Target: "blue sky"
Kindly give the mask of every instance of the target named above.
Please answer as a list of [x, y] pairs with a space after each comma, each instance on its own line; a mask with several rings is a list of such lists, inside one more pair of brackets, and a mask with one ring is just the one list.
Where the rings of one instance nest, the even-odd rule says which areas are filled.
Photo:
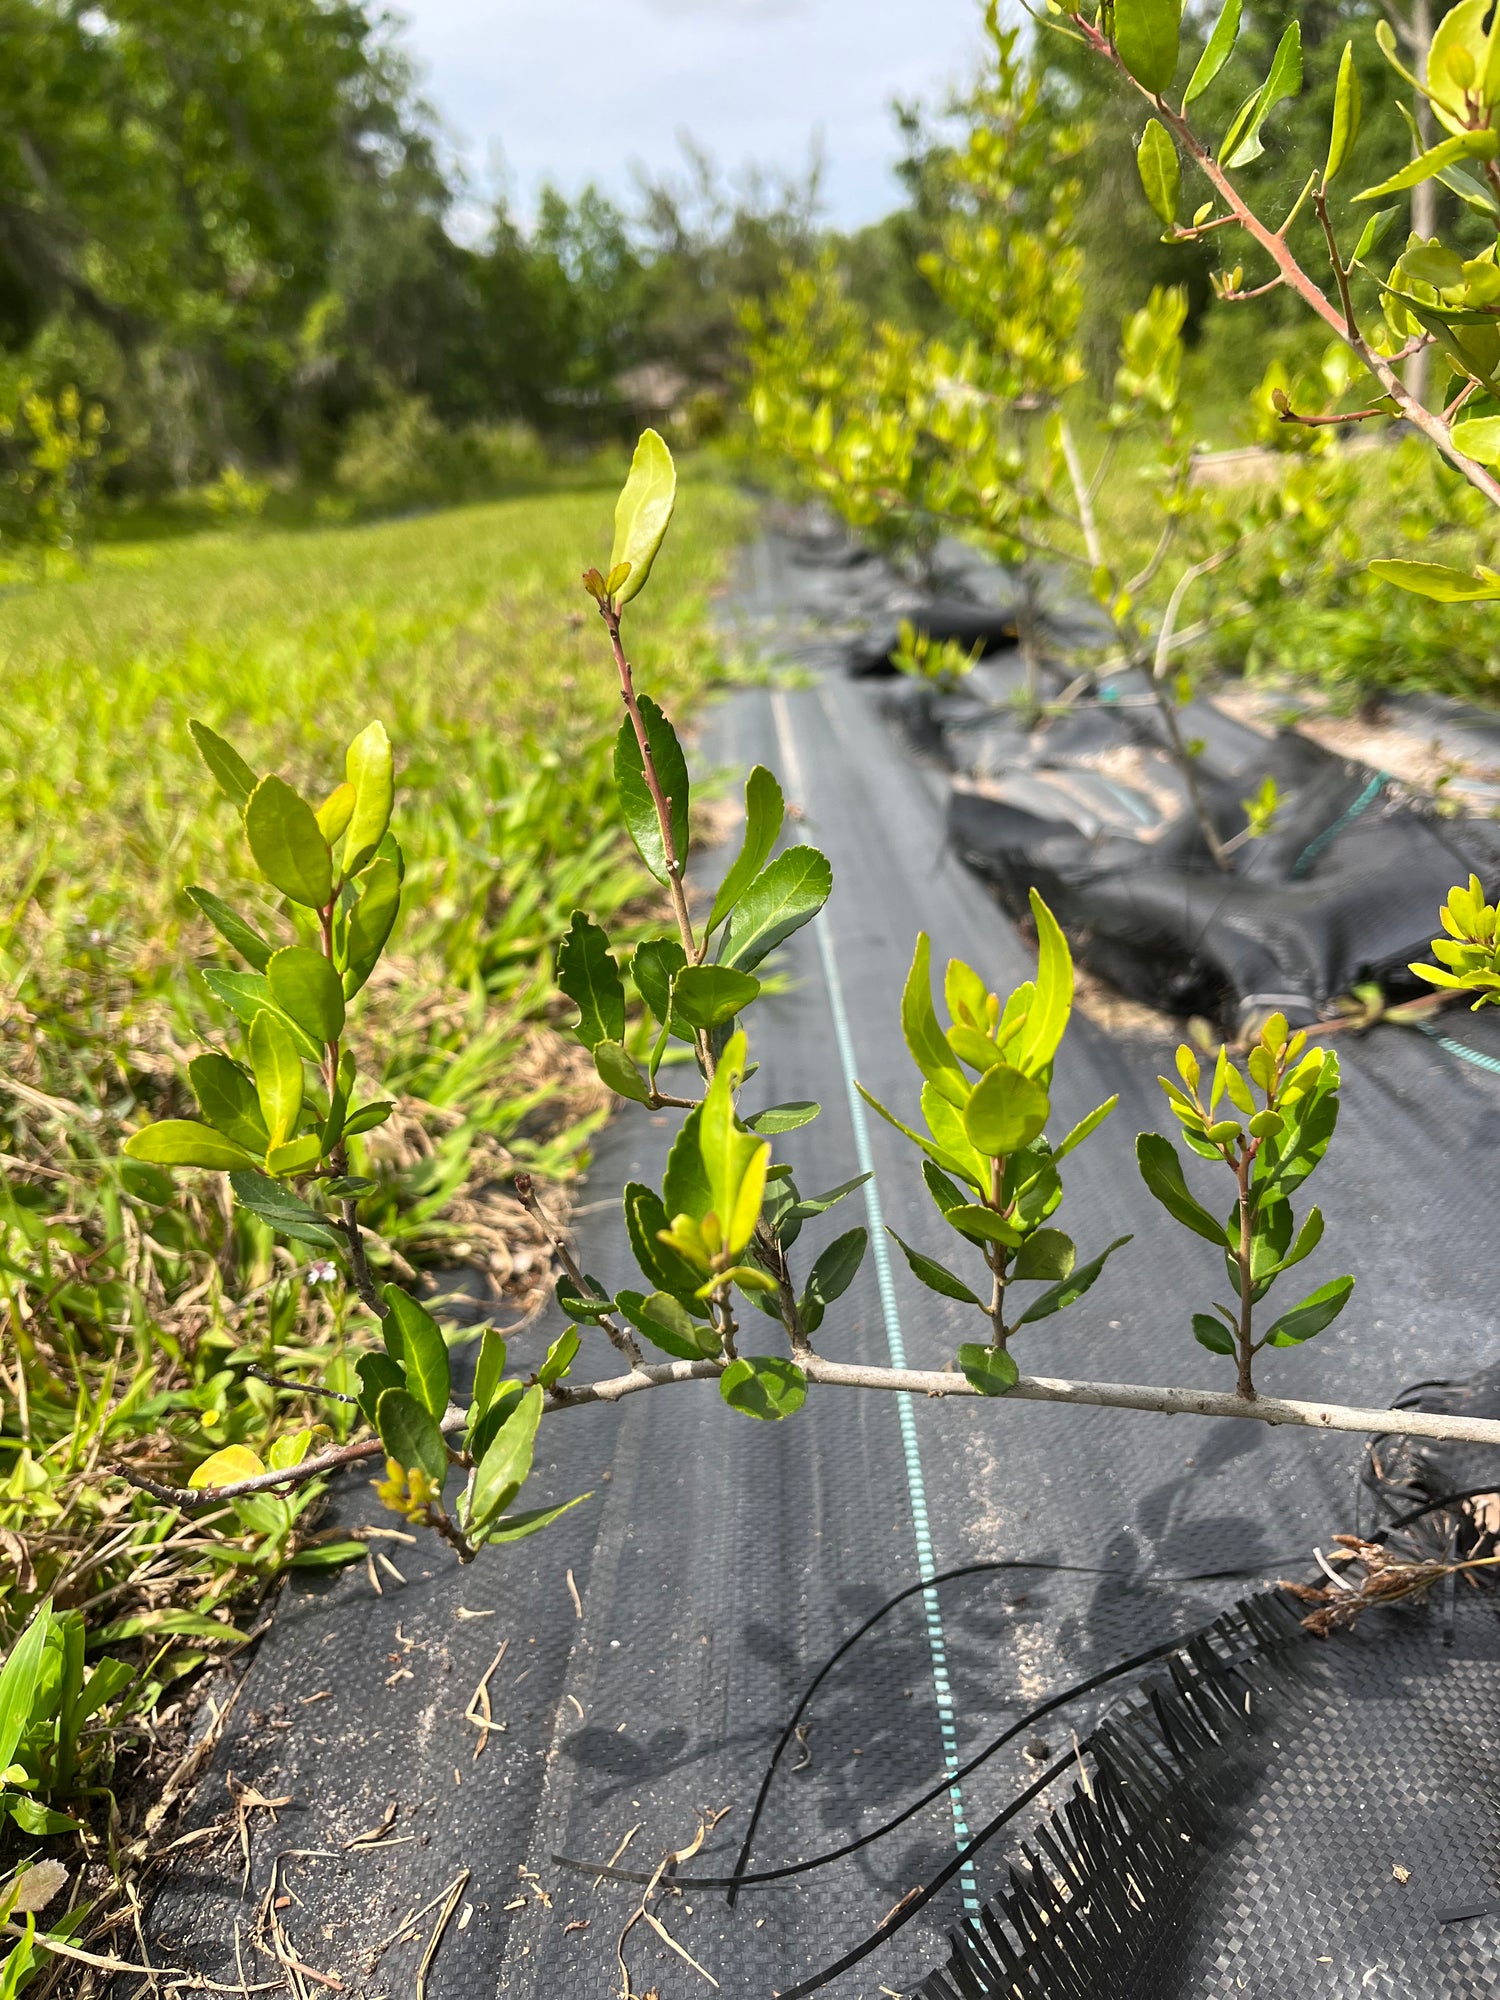
[[522, 215], [547, 178], [572, 194], [591, 179], [628, 199], [633, 163], [668, 172], [680, 161], [677, 134], [686, 131], [728, 169], [750, 162], [795, 171], [805, 168], [815, 136], [825, 154], [825, 201], [830, 219], [846, 227], [874, 219], [894, 205], [898, 190], [889, 170], [898, 150], [888, 105], [897, 97], [935, 101], [971, 71], [981, 35], [981, 0], [394, 0], [407, 25], [402, 40], [424, 71], [424, 88], [480, 188], [491, 187], [501, 172]]

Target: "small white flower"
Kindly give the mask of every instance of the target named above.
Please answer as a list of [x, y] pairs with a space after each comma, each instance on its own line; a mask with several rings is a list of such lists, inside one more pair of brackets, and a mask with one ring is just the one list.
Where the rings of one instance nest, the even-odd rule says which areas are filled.
[[336, 1265], [331, 1260], [316, 1260], [307, 1267], [306, 1277], [309, 1284], [332, 1284], [336, 1279], [338, 1274]]

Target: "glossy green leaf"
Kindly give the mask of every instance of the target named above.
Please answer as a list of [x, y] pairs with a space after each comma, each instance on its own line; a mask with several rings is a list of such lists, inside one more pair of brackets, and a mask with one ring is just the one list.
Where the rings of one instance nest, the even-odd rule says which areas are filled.
[[1038, 1297], [1021, 1316], [1018, 1325], [1033, 1324], [1071, 1306], [1093, 1286], [1111, 1255], [1133, 1239], [1128, 1235], [1115, 1240], [1096, 1258], [1072, 1271], [1070, 1275]]
[[1180, 1159], [1169, 1140], [1159, 1134], [1143, 1133], [1137, 1136], [1136, 1150], [1141, 1175], [1148, 1189], [1176, 1220], [1220, 1249], [1227, 1241], [1225, 1229], [1191, 1194], [1187, 1187]]
[[740, 1413], [760, 1420], [777, 1421], [797, 1413], [806, 1399], [807, 1380], [801, 1369], [791, 1362], [780, 1357], [741, 1357], [730, 1364], [719, 1379], [720, 1393], [725, 1402]]
[[1442, 602], [1474, 602], [1500, 600], [1500, 573], [1480, 566], [1472, 573], [1436, 564], [1394, 559], [1376, 559], [1367, 564], [1371, 573], [1407, 591]]
[[857, 1274], [868, 1244], [868, 1232], [862, 1227], [857, 1227], [835, 1239], [820, 1254], [812, 1266], [799, 1307], [808, 1334], [818, 1331], [827, 1307], [847, 1290]]
[[192, 1059], [188, 1066], [189, 1078], [203, 1116], [212, 1126], [256, 1158], [263, 1157], [270, 1141], [254, 1084], [242, 1067], [220, 1052], [205, 1052]]
[[1342, 53], [1336, 84], [1331, 136], [1323, 177], [1323, 186], [1327, 188], [1346, 163], [1359, 134], [1362, 114], [1362, 93], [1359, 75], [1354, 59], [1352, 42], [1346, 42]]
[[783, 941], [813, 918], [826, 902], [832, 887], [832, 868], [825, 856], [809, 845], [798, 845], [784, 851], [761, 872], [744, 894], [731, 915], [725, 937], [723, 962], [743, 971], [751, 970]]
[[258, 867], [272, 885], [293, 901], [319, 910], [327, 906], [332, 896], [332, 863], [329, 849], [319, 830], [313, 810], [291, 786], [274, 774], [260, 780], [245, 809], [246, 838]]
[[[565, 1274], [557, 1280], [554, 1290], [554, 1297], [561, 1312], [570, 1319], [599, 1320], [613, 1310], [615, 1300], [601, 1289], [597, 1292], [580, 1290], [572, 1278]], [[592, 1284], [598, 1281], [587, 1281]]]
[[1468, 159], [1491, 160], [1500, 155], [1500, 133], [1489, 126], [1454, 135], [1424, 152], [1402, 169], [1382, 182], [1360, 192], [1354, 199], [1361, 201], [1375, 200], [1394, 193], [1402, 192], [1439, 175], [1446, 169]]
[[745, 1037], [737, 1033], [725, 1049], [699, 1110], [698, 1141], [715, 1211], [720, 1219], [726, 1249], [734, 1256], [747, 1245], [759, 1215], [771, 1152], [770, 1142], [744, 1131], [737, 1122], [732, 1095], [744, 1071]]
[[544, 1390], [539, 1385], [529, 1388], [477, 1466], [465, 1519], [465, 1525], [480, 1529], [510, 1506], [531, 1472], [537, 1431], [543, 1410]]
[[768, 860], [779, 836], [785, 813], [783, 793], [773, 773], [758, 764], [751, 771], [745, 785], [745, 824], [741, 850], [720, 884], [710, 914], [708, 929], [710, 933], [725, 919]]
[[1052, 1157], [1054, 1164], [1058, 1163], [1086, 1140], [1104, 1122], [1119, 1102], [1117, 1093], [1097, 1107], [1075, 1126], [1053, 1150]]
[[630, 1290], [619, 1293], [619, 1306], [632, 1326], [647, 1340], [673, 1358], [691, 1360], [717, 1357], [722, 1350], [720, 1338], [711, 1324], [694, 1318], [679, 1301], [666, 1292], [657, 1291], [647, 1296]]
[[223, 793], [243, 812], [258, 782], [256, 775], [233, 747], [205, 724], [194, 720], [189, 722], [189, 729], [201, 757]]
[[1018, 1364], [1006, 1348], [964, 1342], [958, 1349], [957, 1359], [964, 1378], [983, 1396], [1001, 1396], [1013, 1387], [1019, 1378]]
[[1030, 891], [1030, 905], [1038, 936], [1039, 958], [1035, 990], [1017, 1045], [1016, 1066], [1029, 1076], [1036, 1077], [1051, 1064], [1066, 1028], [1071, 1013], [1074, 983], [1071, 955], [1061, 928], [1035, 888]]
[[506, 1341], [494, 1327], [485, 1327], [475, 1365], [471, 1393], [471, 1419], [481, 1416], [493, 1400], [504, 1377], [507, 1359]]
[[304, 1078], [302, 1053], [284, 1021], [271, 1009], [262, 1009], [251, 1022], [248, 1040], [258, 1099], [272, 1146], [283, 1144], [294, 1135], [303, 1100]]
[[1158, 96], [1169, 90], [1178, 62], [1181, 0], [1114, 0], [1114, 40], [1117, 53], [1127, 72], [1147, 91]]
[[1264, 1336], [1264, 1344], [1278, 1347], [1299, 1344], [1317, 1335], [1343, 1311], [1354, 1288], [1354, 1277], [1344, 1276], [1329, 1281], [1302, 1300], [1295, 1308], [1277, 1318]]
[[705, 964], [700, 966], [687, 966], [676, 975], [672, 987], [672, 1014], [694, 1028], [710, 1030], [728, 1023], [760, 993], [760, 981], [751, 975], [726, 966]]
[[815, 1101], [790, 1101], [769, 1107], [743, 1120], [748, 1128], [764, 1136], [780, 1135], [800, 1128], [813, 1121], [820, 1113], [821, 1107]]
[[[616, 739], [613, 765], [616, 790], [625, 825], [646, 867], [663, 884], [669, 880], [667, 855], [660, 822], [645, 771], [643, 756], [631, 717], [627, 714], [622, 720]], [[686, 865], [689, 848], [689, 781], [684, 755], [671, 723], [651, 696], [641, 695], [638, 706], [657, 780], [667, 807], [674, 851], [679, 868]]]
[[940, 1026], [931, 995], [930, 940], [924, 931], [917, 938], [913, 959], [903, 991], [901, 1005], [901, 1024], [908, 1051], [921, 1074], [949, 1102], [962, 1111], [972, 1091]]
[[1175, 143], [1157, 118], [1149, 119], [1137, 150], [1137, 166], [1143, 190], [1152, 209], [1169, 230], [1175, 226], [1180, 195], [1181, 169]]
[[658, 1021], [664, 1023], [669, 1019], [672, 980], [687, 964], [686, 952], [676, 939], [646, 941], [637, 947], [632, 962], [632, 976], [644, 1002]]
[[189, 886], [185, 892], [230, 945], [259, 973], [263, 973], [274, 947], [247, 921], [211, 892], [196, 886]]
[[634, 452], [629, 475], [616, 503], [610, 570], [628, 562], [630, 571], [614, 595], [621, 608], [643, 589], [666, 533], [675, 504], [676, 476], [670, 451], [655, 429], [646, 429], [641, 435]]
[[662, 1198], [669, 1215], [687, 1214], [697, 1221], [703, 1220], [715, 1203], [714, 1192], [704, 1162], [701, 1140], [703, 1109], [699, 1106], [688, 1112], [669, 1150], [663, 1179]]
[[818, 1194], [806, 1197], [796, 1196], [792, 1204], [791, 1211], [799, 1220], [806, 1220], [823, 1213], [856, 1191], [873, 1178], [873, 1173], [865, 1172]]
[[312, 1131], [269, 1146], [265, 1156], [266, 1171], [272, 1175], [288, 1176], [309, 1172], [322, 1158], [322, 1144], [320, 1132]]
[[237, 1202], [244, 1208], [269, 1223], [278, 1233], [318, 1248], [348, 1248], [342, 1236], [327, 1216], [262, 1172], [251, 1169], [230, 1173], [230, 1185]]
[[377, 1429], [386, 1455], [405, 1471], [420, 1470], [439, 1491], [446, 1480], [449, 1468], [447, 1448], [437, 1421], [428, 1409], [404, 1388], [392, 1387], [381, 1393], [377, 1407]]
[[888, 1232], [899, 1245], [914, 1276], [927, 1287], [940, 1295], [979, 1307], [981, 1301], [964, 1283], [937, 1261], [913, 1249], [893, 1230], [887, 1225]]
[[1486, 416], [1458, 420], [1452, 427], [1453, 442], [1464, 454], [1482, 464], [1490, 466], [1500, 465], [1500, 417]]
[[404, 1368], [408, 1390], [438, 1420], [446, 1413], [451, 1393], [451, 1370], [447, 1347], [438, 1324], [417, 1301], [395, 1284], [386, 1284], [381, 1293], [390, 1311], [381, 1329], [389, 1351], [394, 1351]]
[[320, 832], [331, 848], [347, 830], [357, 799], [355, 787], [349, 781], [339, 783], [314, 812]]
[[548, 1507], [498, 1516], [481, 1530], [474, 1530], [472, 1538], [476, 1543], [503, 1544], [521, 1540], [546, 1528], [574, 1507], [593, 1497], [592, 1493], [586, 1493]]
[[580, 1338], [576, 1327], [569, 1327], [549, 1348], [545, 1361], [537, 1371], [536, 1380], [543, 1389], [549, 1390], [559, 1381], [565, 1378], [580, 1347]]
[[405, 1376], [400, 1364], [387, 1353], [369, 1352], [359, 1356], [356, 1365], [359, 1386], [358, 1401], [361, 1412], [371, 1425], [375, 1425], [380, 1397], [388, 1388], [405, 1388]]
[[387, 944], [400, 909], [404, 877], [404, 855], [394, 838], [388, 834], [374, 860], [365, 868], [356, 886], [357, 899], [349, 913], [343, 940], [343, 992], [348, 1000], [365, 985]]
[[1191, 1323], [1194, 1336], [1200, 1345], [1212, 1352], [1223, 1355], [1233, 1357], [1236, 1351], [1235, 1341], [1228, 1327], [1220, 1319], [1208, 1314], [1193, 1314]]
[[1042, 1227], [1026, 1238], [1009, 1273], [1012, 1280], [1065, 1280], [1071, 1276], [1076, 1260], [1076, 1246], [1064, 1232]]
[[258, 1166], [258, 1157], [222, 1133], [195, 1121], [173, 1119], [155, 1122], [132, 1134], [123, 1149], [128, 1158], [160, 1166], [198, 1167], [213, 1171]]
[[1285, 29], [1276, 50], [1266, 79], [1261, 87], [1241, 108], [1231, 123], [1220, 150], [1220, 166], [1230, 171], [1249, 164], [1264, 152], [1259, 136], [1266, 118], [1278, 103], [1297, 94], [1301, 90], [1302, 72], [1300, 24], [1294, 20]]
[[30, 1725], [44, 1656], [54, 1622], [51, 1597], [37, 1605], [25, 1630], [15, 1643], [0, 1673], [0, 1770], [7, 1769], [14, 1759], [17, 1747]]
[[351, 742], [346, 754], [346, 781], [354, 788], [355, 802], [345, 836], [341, 871], [346, 878], [354, 876], [373, 858], [387, 832], [394, 798], [393, 750], [384, 723], [374, 720]]
[[345, 1016], [344, 994], [341, 979], [328, 959], [312, 948], [297, 945], [274, 952], [265, 971], [270, 994], [277, 1007], [316, 1041], [325, 1044], [335, 1041], [342, 1035]]
[[557, 961], [557, 985], [581, 1011], [574, 1031], [584, 1046], [591, 1051], [604, 1041], [623, 1045], [626, 1016], [623, 982], [603, 929], [583, 910], [573, 910], [570, 927], [559, 947]]
[[1011, 1249], [1019, 1249], [1024, 1239], [1020, 1228], [988, 1206], [973, 1203], [959, 1203], [944, 1210], [949, 1224], [971, 1241], [995, 1243]]
[[650, 1088], [640, 1070], [621, 1043], [609, 1040], [598, 1042], [592, 1052], [596, 1070], [603, 1081], [620, 1096], [647, 1105], [651, 1100]]
[[345, 1138], [356, 1136], [381, 1125], [389, 1118], [395, 1107], [391, 1101], [379, 1101], [364, 1105], [348, 1115], [344, 1124], [344, 1134]]
[[1241, 24], [1242, 0], [1227, 0], [1184, 92], [1183, 99], [1184, 110], [1212, 84], [1233, 52]]
[[[249, 1027], [259, 1014], [267, 1009], [280, 1015], [271, 998], [268, 983], [264, 974], [206, 968], [201, 975], [205, 987]], [[320, 1060], [324, 1052], [316, 1042], [286, 1016], [280, 1016], [305, 1058], [312, 1061]]]
[[1040, 1082], [1003, 1062], [988, 1070], [975, 1086], [963, 1115], [963, 1127], [970, 1141], [979, 1152], [992, 1159], [1005, 1157], [1031, 1143], [1044, 1129], [1050, 1110], [1048, 1095]]
[[630, 1182], [623, 1191], [623, 1206], [633, 1254], [640, 1268], [655, 1288], [684, 1301], [691, 1297], [700, 1282], [700, 1274], [669, 1245], [660, 1240], [661, 1232], [669, 1227], [670, 1220], [658, 1195], [642, 1183]]
[[1276, 1268], [1278, 1276], [1306, 1258], [1317, 1247], [1323, 1236], [1325, 1227], [1323, 1216], [1319, 1208], [1314, 1205], [1309, 1211], [1292, 1246]]

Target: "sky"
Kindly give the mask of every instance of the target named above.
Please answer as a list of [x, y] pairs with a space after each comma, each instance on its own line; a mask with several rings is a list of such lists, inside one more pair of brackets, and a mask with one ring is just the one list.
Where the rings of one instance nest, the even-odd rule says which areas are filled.
[[628, 201], [636, 163], [656, 174], [681, 166], [678, 134], [686, 132], [727, 170], [752, 163], [793, 173], [805, 171], [814, 143], [823, 151], [825, 216], [838, 227], [854, 227], [887, 213], [900, 196], [891, 169], [900, 149], [889, 106], [896, 97], [937, 103], [973, 70], [981, 35], [981, 0], [394, 0], [407, 25], [401, 40], [423, 72], [423, 88], [481, 194], [504, 184], [517, 213], [525, 218], [547, 179], [571, 195], [591, 180]]

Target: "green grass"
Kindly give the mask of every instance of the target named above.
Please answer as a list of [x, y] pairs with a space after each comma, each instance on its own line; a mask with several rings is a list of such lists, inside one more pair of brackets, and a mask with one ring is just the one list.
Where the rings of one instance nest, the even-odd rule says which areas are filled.
[[[620, 704], [608, 645], [578, 574], [609, 554], [614, 480], [581, 490], [570, 489], [359, 527], [221, 533], [103, 546], [88, 572], [0, 594], [6, 716], [0, 763], [0, 962], [7, 1044], [0, 1066], [0, 1528], [24, 1542], [29, 1568], [0, 1544], [0, 1655], [49, 1591], [84, 1613], [90, 1659], [105, 1646], [134, 1670], [128, 1692], [89, 1727], [73, 1782], [110, 1786], [131, 1727], [234, 1631], [244, 1597], [290, 1561], [326, 1561], [300, 1504], [258, 1496], [207, 1532], [105, 1476], [120, 1457], [172, 1481], [229, 1441], [259, 1447], [321, 1407], [247, 1375], [247, 1366], [334, 1383], [364, 1319], [253, 1217], [226, 1209], [218, 1176], [166, 1176], [119, 1159], [124, 1134], [143, 1118], [190, 1111], [183, 1067], [205, 1040], [237, 1049], [240, 1030], [211, 999], [196, 971], [229, 958], [182, 891], [188, 881], [220, 890], [279, 935], [283, 922], [257, 898], [237, 819], [200, 764], [186, 725], [197, 716], [231, 738], [250, 761], [321, 797], [342, 775], [343, 745], [372, 716], [384, 719], [398, 750], [396, 830], [410, 861], [402, 917], [387, 964], [352, 1019], [362, 1071], [399, 1109], [355, 1157], [377, 1188], [361, 1205], [378, 1264], [478, 1262], [503, 1279], [526, 1218], [495, 1193], [519, 1165], [563, 1181], [577, 1170], [608, 1100], [569, 1035], [551, 973], [556, 942], [580, 902], [622, 935], [657, 918], [656, 894], [618, 825], [608, 764]], [[626, 624], [640, 681], [680, 715], [721, 672], [707, 611], [750, 510], [724, 483], [686, 478], [668, 546]], [[52, 1852], [100, 1854], [101, 1808], [77, 1801], [81, 1832], [51, 1835]], [[0, 1817], [0, 1880], [11, 1835]]]

